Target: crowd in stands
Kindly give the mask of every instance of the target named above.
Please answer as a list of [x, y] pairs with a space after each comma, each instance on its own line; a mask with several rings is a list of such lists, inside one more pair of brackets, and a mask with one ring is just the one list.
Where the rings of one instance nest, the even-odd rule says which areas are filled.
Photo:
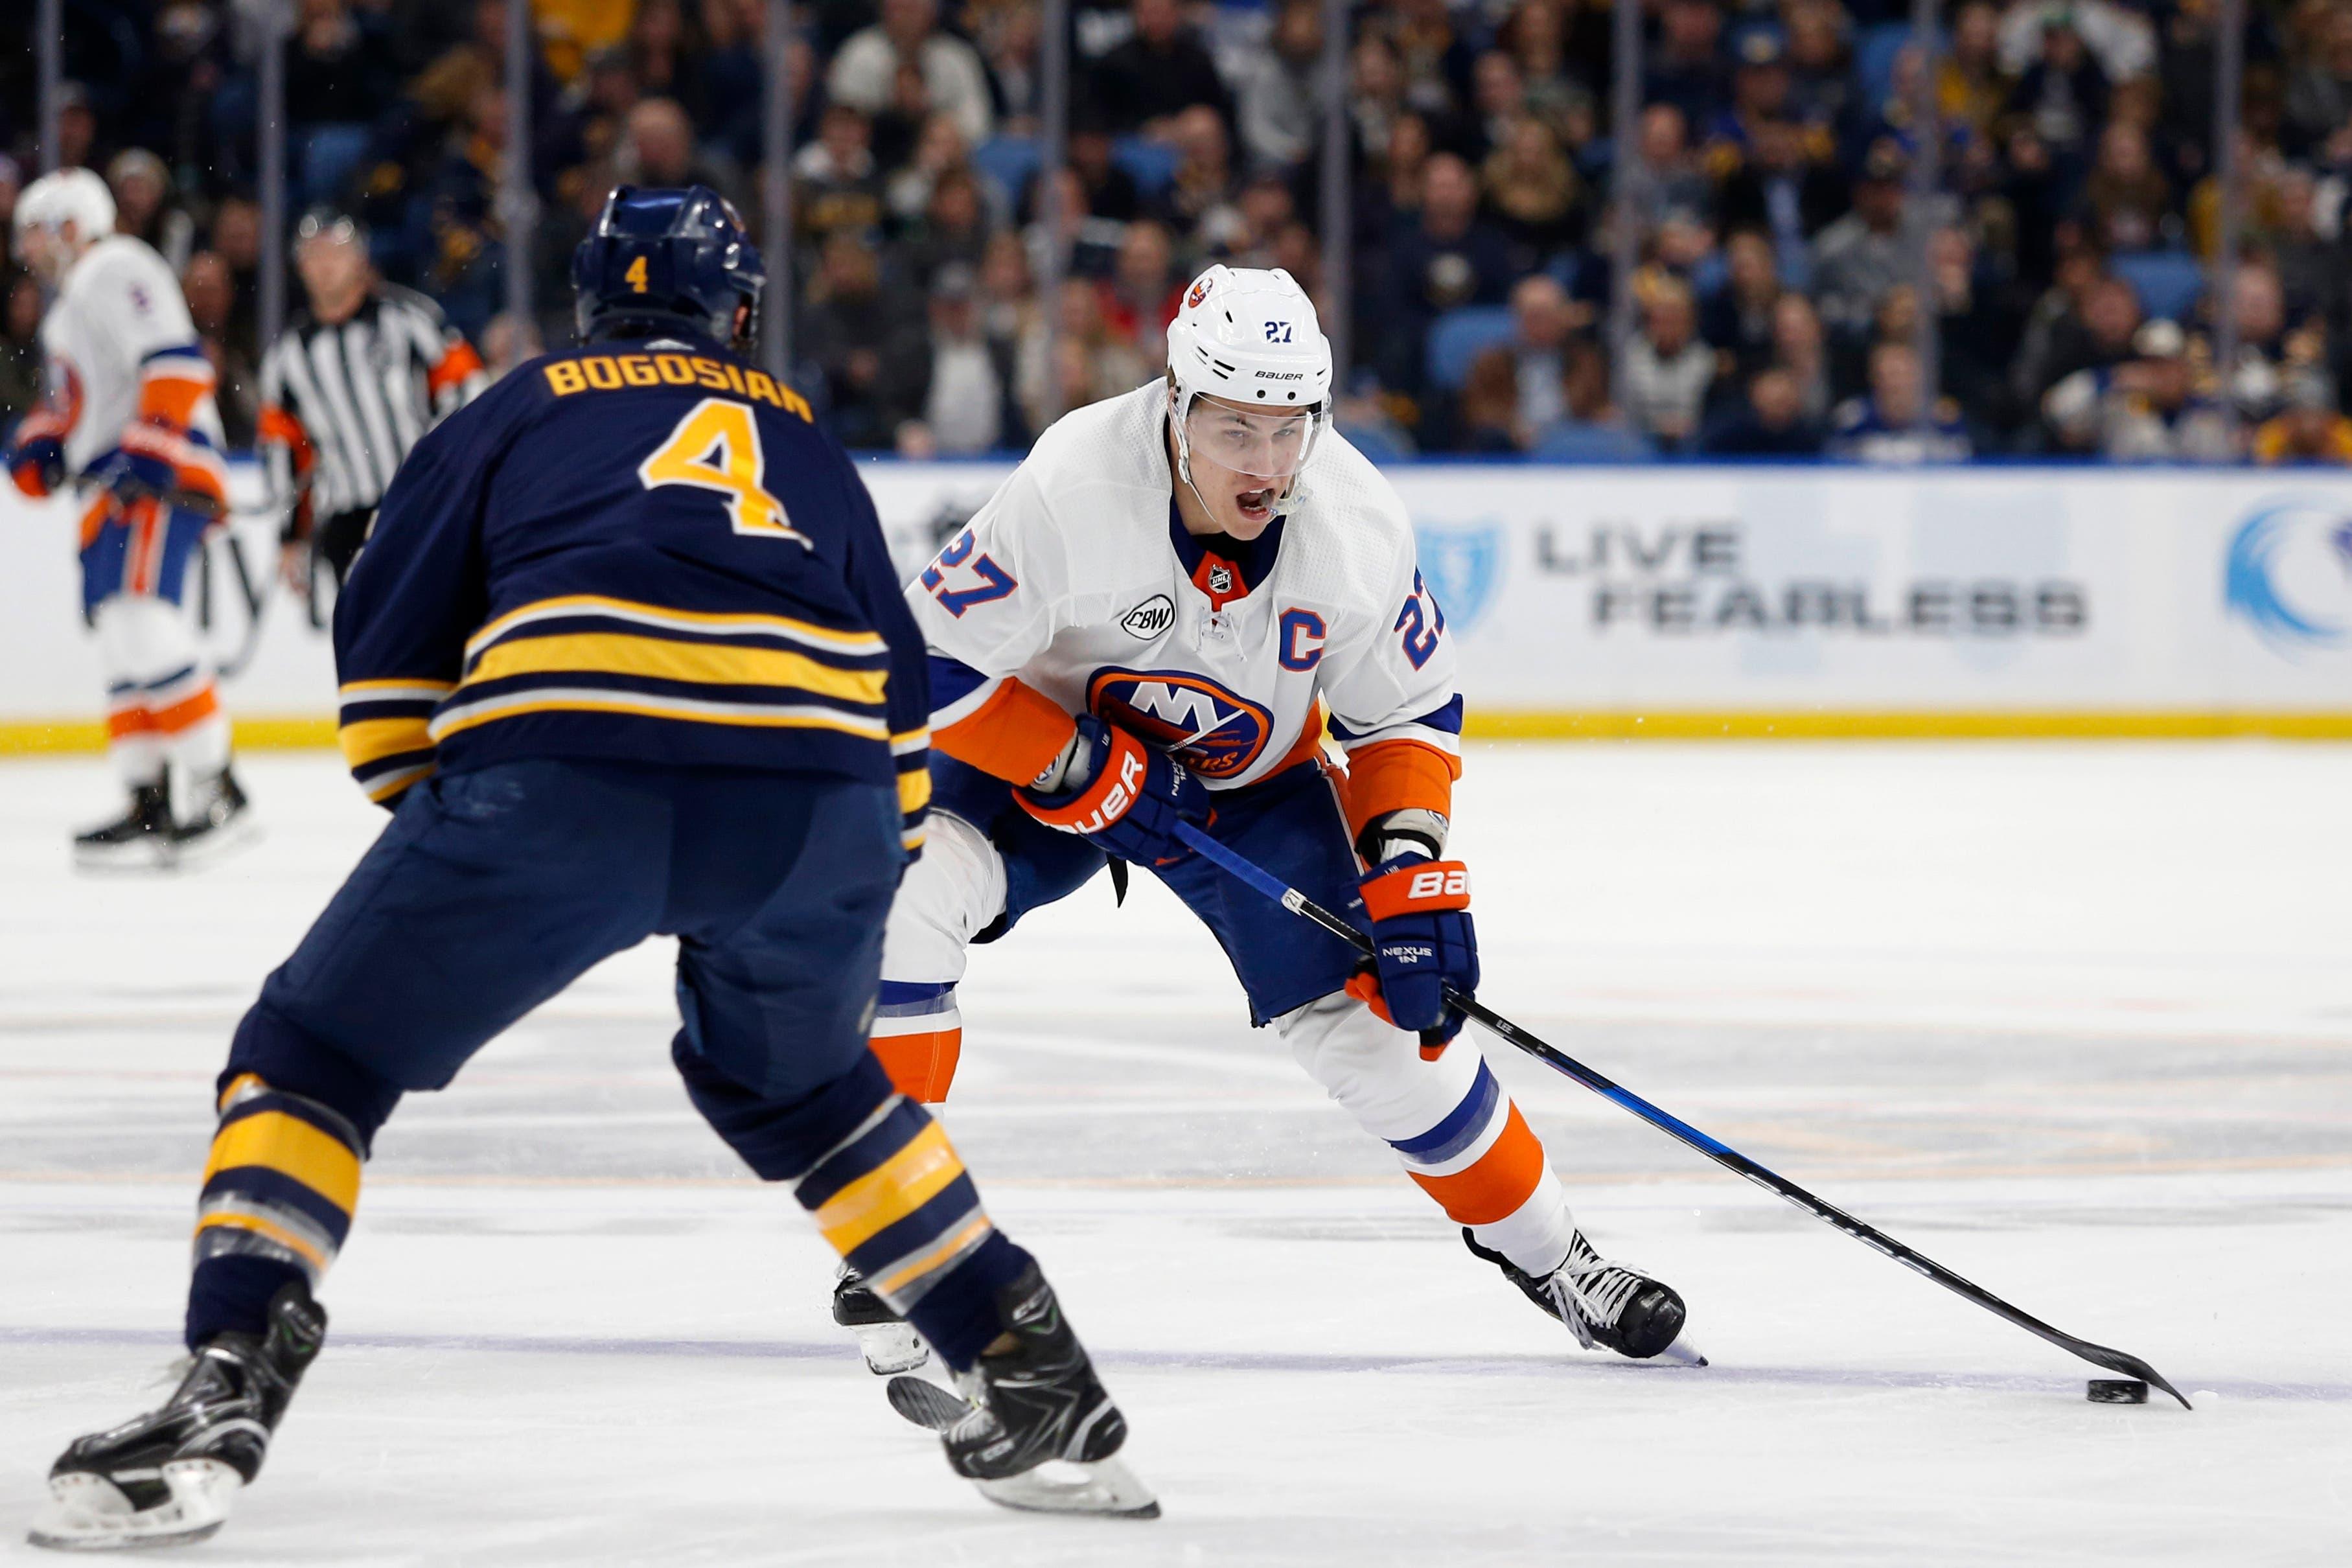
[[[923, 456], [1022, 447], [1050, 412], [1129, 388], [1156, 373], [1181, 286], [1207, 262], [1286, 267], [1354, 328], [1341, 426], [1377, 453], [1817, 457], [1889, 462], [2011, 454], [2136, 459], [2352, 461], [2347, 196], [2352, 190], [2352, 0], [2252, 0], [2245, 45], [2243, 247], [2227, 299], [2212, 287], [2221, 205], [2212, 138], [2219, 0], [1957, 0], [1927, 82], [1903, 0], [1646, 0], [1639, 118], [1612, 126], [1608, 0], [1372, 0], [1354, 5], [1347, 49], [1351, 299], [1328, 298], [1318, 226], [1324, 9], [1319, 0], [1073, 0], [1067, 163], [1039, 167], [1040, 12], [1036, 0], [803, 0], [791, 41], [793, 376], [848, 444]], [[382, 275], [430, 294], [496, 365], [568, 337], [569, 254], [612, 184], [709, 183], [761, 225], [765, 0], [538, 0], [530, 79], [505, 79], [506, 0], [295, 0], [286, 72], [291, 213], [326, 203], [362, 220]], [[252, 433], [261, 234], [256, 198], [258, 6], [245, 0], [68, 0], [63, 157], [107, 175], [122, 219], [180, 268], [236, 441]], [[0, 257], [0, 424], [36, 395], [38, 288]], [[0, 56], [0, 219], [32, 165], [32, 51]], [[519, 94], [541, 209], [526, 251], [509, 243], [495, 197]], [[1638, 236], [1632, 333], [1611, 351], [1612, 255], [1623, 225]], [[538, 319], [504, 318], [505, 269], [526, 253]], [[1057, 251], [1067, 279], [1050, 300], [1038, 283]], [[2215, 330], [2227, 314], [2238, 348], [2219, 364]]]

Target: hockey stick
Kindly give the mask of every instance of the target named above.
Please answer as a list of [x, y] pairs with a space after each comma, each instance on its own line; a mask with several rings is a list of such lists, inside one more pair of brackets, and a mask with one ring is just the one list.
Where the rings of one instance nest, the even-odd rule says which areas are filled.
[[[1449, 1005], [1517, 1047], [1673, 1136], [1748, 1181], [1958, 1295], [2086, 1362], [2158, 1386], [2189, 1409], [2189, 1401], [2147, 1363], [2133, 1355], [2069, 1335], [2035, 1318], [1784, 1178], [1629, 1090], [1449, 986], [1445, 994]], [[1363, 932], [1190, 823], [1179, 821], [1175, 833], [1186, 845], [1255, 889], [1370, 957], [1373, 943]]]

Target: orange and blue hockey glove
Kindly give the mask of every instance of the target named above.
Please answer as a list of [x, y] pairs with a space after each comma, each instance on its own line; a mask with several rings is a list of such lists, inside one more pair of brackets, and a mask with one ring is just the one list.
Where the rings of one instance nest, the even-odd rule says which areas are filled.
[[5, 460], [12, 479], [22, 493], [36, 500], [47, 497], [63, 486], [67, 471], [63, 443], [67, 424], [48, 408], [41, 407], [28, 412], [12, 435]]
[[1373, 965], [1352, 979], [1345, 989], [1398, 1027], [1421, 1033], [1425, 1052], [1441, 1047], [1460, 1031], [1464, 1017], [1445, 1005], [1444, 992], [1449, 985], [1466, 995], [1475, 990], [1480, 975], [1475, 929], [1469, 912], [1468, 877], [1464, 863], [1404, 854], [1365, 872], [1360, 882], [1374, 946]]
[[1022, 807], [1045, 825], [1081, 837], [1112, 857], [1147, 866], [1170, 862], [1191, 853], [1174, 835], [1179, 820], [1203, 821], [1212, 814], [1207, 790], [1189, 771], [1131, 734], [1088, 714], [1076, 719], [1077, 735], [1059, 788], [1050, 793], [1027, 785], [1013, 791]]
[[125, 429], [121, 444], [94, 460], [85, 476], [89, 481], [113, 493], [124, 505], [145, 498], [169, 496], [176, 482], [177, 471], [171, 454], [168, 431], [142, 421]]

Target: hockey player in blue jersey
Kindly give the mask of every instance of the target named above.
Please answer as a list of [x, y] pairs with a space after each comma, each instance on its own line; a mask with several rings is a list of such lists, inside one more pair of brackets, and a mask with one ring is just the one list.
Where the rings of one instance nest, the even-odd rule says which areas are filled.
[[[423, 439], [395, 479], [336, 613], [343, 747], [356, 777], [394, 818], [240, 1025], [218, 1087], [218, 1129], [203, 1180], [185, 1328], [194, 1367], [162, 1408], [74, 1443], [55, 1465], [36, 1543], [88, 1550], [204, 1539], [250, 1480], [327, 1327], [314, 1294], [349, 1231], [370, 1146], [404, 1093], [442, 1089], [478, 1048], [604, 958], [657, 932], [679, 939], [676, 1064], [698, 1110], [761, 1178], [789, 1184], [828, 1239], [952, 1364], [969, 1401], [944, 1432], [950, 1466], [1014, 1506], [1149, 1514], [1157, 1505], [1114, 1458], [1126, 1429], [1030, 1256], [992, 1226], [942, 1129], [893, 1086], [867, 1046], [887, 909], [921, 834], [929, 792], [927, 660], [860, 479], [799, 397], [737, 357], [753, 330], [763, 275], [732, 209], [708, 190], [638, 191], [616, 190], [574, 262], [583, 346], [524, 365]], [[1052, 1459], [1087, 1468], [1076, 1485], [1037, 1474]]]

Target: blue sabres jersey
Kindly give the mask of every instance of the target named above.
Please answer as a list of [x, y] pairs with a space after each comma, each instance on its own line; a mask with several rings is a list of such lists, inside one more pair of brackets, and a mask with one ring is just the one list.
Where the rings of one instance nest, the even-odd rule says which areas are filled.
[[392, 484], [335, 614], [342, 749], [362, 787], [385, 805], [429, 773], [526, 756], [593, 757], [669, 764], [812, 772], [898, 785], [912, 850], [928, 798], [928, 684], [923, 640], [904, 604], [868, 493], [843, 450], [814, 426], [805, 401], [705, 339], [599, 342], [525, 364], [433, 430], [414, 449]]

